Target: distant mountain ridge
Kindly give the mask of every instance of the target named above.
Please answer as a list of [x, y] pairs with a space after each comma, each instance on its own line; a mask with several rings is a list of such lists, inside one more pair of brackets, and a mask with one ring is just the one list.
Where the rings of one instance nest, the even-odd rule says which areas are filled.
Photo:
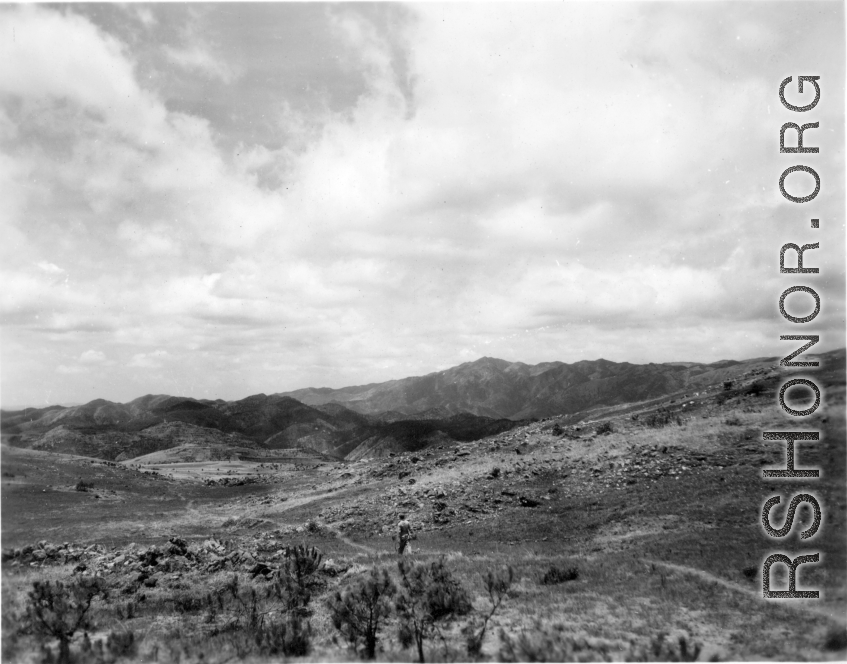
[[[124, 404], [98, 399], [79, 406], [0, 411], [3, 443], [110, 459], [129, 459], [180, 446], [210, 445], [262, 452], [303, 449], [336, 458], [354, 459], [420, 449], [433, 444], [475, 440], [511, 429], [530, 419], [564, 414], [579, 418], [593, 409], [643, 401], [772, 369], [779, 358], [760, 358], [744, 361], [724, 360], [708, 364], [689, 362], [638, 365], [601, 359], [574, 363], [550, 362], [533, 365], [486, 357], [442, 371], [381, 383], [341, 388], [310, 388], [272, 395], [258, 394], [234, 401], [200, 399], [166, 395], [146, 395]], [[824, 363], [844, 356], [844, 349], [816, 356]]]
[[147, 395], [124, 404], [98, 399], [80, 406], [3, 411], [0, 425], [5, 443], [29, 448], [115, 460], [126, 460], [178, 447], [230, 449], [258, 455], [275, 450], [312, 450], [318, 456], [353, 459], [419, 449], [433, 443], [473, 440], [516, 427], [520, 422], [476, 416], [465, 413], [458, 416], [410, 418], [408, 422], [364, 416], [336, 403], [312, 407], [286, 396], [258, 394], [237, 401], [203, 400], [165, 395]]
[[392, 413], [394, 417], [411, 416], [431, 410], [453, 414], [464, 412], [495, 418], [524, 419], [576, 413], [596, 406], [620, 404], [654, 398], [682, 389], [712, 383], [743, 368], [773, 364], [779, 358], [761, 358], [745, 361], [724, 360], [708, 364], [689, 362], [638, 365], [629, 363], [617, 363], [602, 359], [572, 363], [549, 362], [532, 365], [487, 357], [442, 371], [381, 383], [339, 388], [308, 388], [280, 393], [312, 406], [336, 403], [366, 415]]

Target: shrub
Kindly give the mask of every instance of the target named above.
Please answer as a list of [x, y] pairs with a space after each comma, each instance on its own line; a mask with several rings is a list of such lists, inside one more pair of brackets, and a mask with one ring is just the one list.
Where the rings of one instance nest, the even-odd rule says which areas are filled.
[[[310, 595], [298, 583], [292, 574], [285, 572], [262, 594], [252, 585], [241, 585], [236, 574], [213, 596], [209, 595], [206, 600], [208, 604], [207, 622], [214, 622], [219, 611], [229, 610], [235, 617], [222, 629], [227, 632], [229, 646], [234, 648], [238, 657], [242, 659], [253, 651], [263, 655], [303, 656], [309, 653], [312, 633], [310, 623], [305, 618]], [[277, 610], [274, 600], [282, 600], [282, 611]], [[214, 633], [221, 631], [215, 628]]]
[[559, 568], [555, 566], [551, 566], [544, 575], [541, 580], [541, 584], [546, 585], [553, 585], [575, 580], [579, 578], [579, 572], [577, 567], [563, 568]]
[[268, 597], [273, 597], [282, 601], [286, 612], [298, 612], [302, 617], [308, 613], [307, 608], [311, 598], [311, 592], [316, 583], [315, 574], [319, 569], [323, 559], [322, 554], [313, 547], [306, 548], [301, 545], [295, 548], [286, 548], [286, 564], [281, 568], [268, 592]]
[[670, 638], [666, 632], [660, 632], [651, 637], [648, 649], [650, 651], [645, 653], [643, 648], [632, 647], [627, 659], [641, 661], [690, 662], [697, 661], [702, 649], [702, 644], [692, 641], [686, 633], [678, 633], [675, 638]]
[[588, 649], [583, 644], [566, 633], [563, 625], [543, 626], [537, 622], [535, 628], [529, 631], [523, 631], [515, 637], [508, 634], [501, 628], [498, 633], [500, 643], [499, 660], [506, 662], [557, 662], [580, 661], [603, 661], [607, 659], [597, 653], [590, 653], [589, 657], [581, 656], [578, 651]]
[[67, 584], [57, 581], [53, 583], [36, 581], [28, 595], [28, 604], [26, 608], [25, 620], [28, 626], [38, 635], [59, 640], [58, 664], [69, 664], [71, 660], [70, 653], [70, 642], [74, 634], [80, 630], [88, 630], [92, 627], [88, 614], [93, 598], [106, 592], [103, 579], [96, 578], [79, 578]]
[[744, 423], [735, 415], [732, 415], [725, 420], [724, 423], [729, 426], [740, 426]]
[[766, 392], [767, 388], [766, 384], [762, 381], [755, 381], [750, 384], [746, 391], [746, 394], [754, 396], [758, 396]]
[[680, 425], [682, 424], [682, 420], [680, 416], [671, 412], [669, 409], [661, 408], [646, 415], [642, 420], [646, 427], [661, 428], [669, 425], [673, 423]]
[[614, 431], [613, 427], [611, 423], [607, 421], [602, 423], [594, 430], [597, 435], [603, 435], [613, 433]]
[[285, 553], [286, 561], [286, 569], [295, 577], [300, 585], [308, 585], [312, 577], [319, 569], [323, 559], [322, 553], [314, 547], [305, 547], [301, 544], [296, 547], [286, 547]]
[[134, 633], [130, 630], [118, 632], [110, 632], [106, 641], [106, 650], [109, 655], [109, 659], [113, 661], [122, 658], [131, 658], [135, 657], [137, 650], [137, 645]]
[[298, 614], [291, 614], [279, 621], [266, 621], [254, 631], [254, 637], [258, 651], [265, 655], [304, 656], [310, 653], [312, 630], [309, 621], [302, 619]]
[[75, 490], [79, 492], [86, 492], [93, 488], [93, 484], [86, 484], [81, 478], [75, 486]]
[[552, 435], [557, 436], [557, 437], [563, 435], [565, 432], [560, 425], [561, 424], [555, 423], [557, 424], [554, 424], [551, 430]]
[[396, 586], [386, 570], [373, 567], [366, 578], [361, 579], [330, 597], [328, 603], [333, 624], [360, 654], [364, 659], [374, 659], [380, 626], [390, 614], [392, 610], [392, 599], [396, 594]]
[[182, 614], [200, 611], [206, 603], [203, 598], [185, 592], [181, 592], [171, 597], [175, 612]]
[[479, 620], [474, 620], [468, 623], [463, 630], [466, 638], [467, 655], [473, 659], [479, 658], [487, 627], [489, 622], [506, 597], [513, 580], [514, 574], [513, 570], [510, 566], [499, 572], [488, 571], [486, 576], [485, 583], [491, 608], [482, 618], [480, 626]]
[[400, 591], [395, 602], [395, 606], [399, 619], [398, 637], [403, 647], [416, 646], [420, 663], [425, 661], [423, 647], [424, 641], [438, 631], [438, 623], [447, 621], [456, 616], [466, 615], [472, 608], [468, 594], [458, 581], [454, 579], [442, 558], [429, 564], [421, 563], [410, 564], [403, 560], [398, 561], [400, 576]]

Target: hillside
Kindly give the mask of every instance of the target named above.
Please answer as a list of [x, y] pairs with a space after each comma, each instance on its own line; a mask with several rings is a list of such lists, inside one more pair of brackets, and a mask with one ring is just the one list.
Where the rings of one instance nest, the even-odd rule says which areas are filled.
[[[777, 401], [778, 386], [797, 372], [777, 369], [732, 380], [724, 375], [708, 386], [635, 404], [598, 406], [578, 420], [568, 414], [531, 422], [470, 442], [446, 441], [428, 419], [404, 420], [366, 440], [343, 462], [307, 449], [266, 450], [206, 448], [188, 443], [122, 464], [16, 447], [3, 447], [2, 495], [4, 615], [23, 615], [34, 580], [102, 578], [108, 591], [91, 606], [101, 639], [119, 631], [135, 635], [134, 661], [202, 661], [220, 664], [233, 661], [278, 662], [282, 658], [254, 634], [245, 610], [251, 597], [269, 621], [287, 611], [276, 582], [289, 578], [294, 551], [314, 552], [318, 564], [309, 593], [310, 655], [292, 661], [358, 661], [359, 655], [334, 626], [331, 601], [381, 568], [398, 584], [404, 572], [397, 562], [443, 565], [471, 598], [473, 611], [425, 642], [426, 661], [844, 661], [847, 645], [844, 621], [847, 592], [847, 541], [845, 537], [845, 353], [824, 355], [827, 364], [813, 375], [826, 399], [803, 426], [822, 432], [820, 443], [800, 448], [800, 466], [825, 468], [820, 479], [792, 481], [792, 491], [813, 492], [825, 513], [820, 529], [808, 545], [792, 534], [785, 551], [820, 551], [820, 562], [799, 569], [798, 587], [821, 589], [820, 600], [770, 604], [762, 601], [762, 561], [777, 548], [761, 529], [762, 502], [783, 489], [762, 479], [762, 470], [785, 464], [785, 445], [763, 440], [762, 432], [786, 425]], [[492, 611], [486, 588], [487, 573], [506, 575], [510, 567], [514, 578], [477, 655], [469, 654], [466, 632]], [[381, 632], [378, 662], [415, 660], [392, 613]], [[4, 624], [4, 661], [34, 661], [42, 646], [31, 632], [16, 633]], [[397, 560], [395, 534], [402, 513], [415, 527], [412, 556]], [[395, 438], [414, 435], [426, 448], [382, 454]], [[176, 442], [199, 432], [191, 425], [167, 423]], [[89, 661], [86, 638], [78, 634], [71, 646], [79, 661]], [[773, 588], [786, 588], [788, 569], [774, 566]], [[805, 526], [811, 523], [810, 509], [800, 507], [796, 516]], [[460, 416], [451, 435], [458, 436], [468, 417]], [[327, 411], [358, 419], [333, 405]], [[785, 515], [775, 510], [770, 521], [777, 524]]]
[[[80, 406], [2, 411], [2, 442], [20, 447], [82, 455], [109, 460], [124, 460], [184, 445], [271, 450], [306, 448], [329, 457], [352, 460], [415, 451], [437, 444], [472, 441], [512, 429], [527, 420], [555, 416], [576, 422], [604, 410], [617, 410], [671, 395], [693, 392], [725, 382], [763, 374], [773, 369], [776, 359], [770, 358], [702, 364], [687, 362], [639, 365], [598, 360], [568, 364], [554, 362], [532, 365], [484, 357], [441, 372], [384, 383], [336, 389], [306, 389], [284, 394], [259, 394], [235, 401], [207, 400], [165, 395], [146, 395], [124, 404], [98, 399]], [[824, 365], [843, 351], [821, 355]]]
[[599, 406], [635, 402], [658, 397], [680, 390], [693, 389], [773, 366], [778, 358], [762, 358], [743, 361], [721, 361], [709, 364], [686, 362], [641, 365], [608, 361], [603, 359], [573, 363], [551, 362], [533, 365], [485, 357], [440, 372], [381, 383], [335, 389], [325, 388], [309, 388], [283, 393], [313, 407], [335, 402], [369, 416], [390, 413], [393, 420], [399, 416], [416, 417], [433, 410], [443, 417], [464, 412], [494, 418], [529, 419], [576, 413]]
[[243, 449], [262, 451], [285, 450], [284, 456], [290, 456], [290, 451], [305, 448], [317, 454], [339, 459], [386, 455], [391, 452], [414, 451], [431, 443], [473, 440], [518, 426], [518, 422], [464, 414], [443, 419], [383, 420], [366, 417], [339, 404], [326, 404], [313, 408], [287, 396], [259, 394], [233, 402], [199, 400], [163, 395], [150, 395], [122, 404], [99, 400], [81, 406], [2, 413], [3, 442], [19, 447], [121, 461], [185, 446], [182, 455], [203, 457], [213, 452], [217, 457], [244, 456]]

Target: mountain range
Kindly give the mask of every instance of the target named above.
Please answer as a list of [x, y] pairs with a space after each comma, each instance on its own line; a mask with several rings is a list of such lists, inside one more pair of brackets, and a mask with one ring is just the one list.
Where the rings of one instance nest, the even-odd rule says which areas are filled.
[[526, 419], [576, 413], [599, 406], [629, 403], [658, 397], [679, 390], [708, 385], [759, 366], [771, 366], [778, 358], [762, 358], [744, 361], [725, 360], [709, 364], [686, 362], [641, 365], [608, 361], [603, 359], [573, 363], [551, 362], [533, 365], [485, 357], [478, 360], [420, 377], [412, 377], [375, 384], [341, 388], [309, 388], [282, 393], [312, 407], [336, 403], [363, 414], [378, 415], [387, 413], [394, 417], [414, 416], [434, 410], [444, 415], [464, 412], [491, 418]]
[[683, 390], [694, 390], [774, 365], [776, 358], [716, 362], [709, 364], [686, 362], [641, 365], [600, 360], [573, 363], [551, 362], [533, 365], [485, 357], [443, 371], [376, 384], [339, 388], [309, 388], [271, 395], [259, 394], [235, 401], [197, 399], [164, 395], [147, 395], [124, 404], [98, 399], [83, 405], [0, 412], [3, 441], [8, 444], [121, 461], [186, 444], [228, 446], [242, 450], [310, 450], [317, 454], [352, 460], [420, 449], [434, 444], [475, 440], [516, 427], [527, 420], [565, 414], [576, 420], [592, 409], [648, 400]]

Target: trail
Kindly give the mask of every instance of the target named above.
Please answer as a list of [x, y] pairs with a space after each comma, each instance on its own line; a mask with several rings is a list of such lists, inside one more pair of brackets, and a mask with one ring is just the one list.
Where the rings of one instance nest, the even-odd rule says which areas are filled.
[[[641, 558], [642, 562], [652, 564], [676, 571], [696, 576], [704, 581], [711, 582], [726, 588], [746, 595], [752, 599], [763, 599], [759, 592], [738, 584], [721, 578], [703, 570], [695, 568], [663, 561]], [[831, 610], [821, 607], [815, 607], [808, 600], [800, 602], [778, 601], [773, 605], [803, 612], [822, 616], [837, 622], [843, 622], [842, 618], [836, 616], [838, 610], [835, 606]]]
[[333, 527], [324, 525], [326, 526], [323, 527], [332, 532], [335, 537], [352, 547], [360, 549], [376, 556], [380, 551], [372, 547], [355, 542], [341, 533], [339, 530]]

